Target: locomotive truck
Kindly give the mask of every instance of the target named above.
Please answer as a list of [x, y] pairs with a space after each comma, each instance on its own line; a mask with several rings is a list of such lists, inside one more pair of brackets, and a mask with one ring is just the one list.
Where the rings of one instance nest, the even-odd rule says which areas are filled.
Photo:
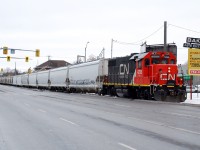
[[184, 84], [183, 78], [178, 76], [178, 68], [176, 62], [176, 54], [173, 50], [174, 45], [171, 46], [169, 45], [168, 51], [164, 51], [160, 45], [161, 48], [151, 46], [144, 51], [140, 53], [134, 53], [128, 56], [108, 59], [102, 59], [90, 62], [72, 65], [49, 70], [20, 75], [9, 77], [0, 77], [0, 84], [9, 84], [17, 86], [31, 87], [38, 88], [43, 88], [53, 90], [61, 90], [69, 92], [94, 92], [100, 95], [111, 95], [123, 97], [129, 97], [135, 99], [146, 99], [150, 100], [152, 99], [160, 101], [165, 101], [182, 102], [186, 100], [186, 88]]

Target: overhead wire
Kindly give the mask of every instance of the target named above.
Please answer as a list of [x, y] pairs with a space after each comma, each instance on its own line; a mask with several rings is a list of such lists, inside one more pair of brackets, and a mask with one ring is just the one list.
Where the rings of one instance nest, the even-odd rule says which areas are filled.
[[128, 43], [130, 42], [121, 42], [123, 41], [113, 40], [113, 41], [120, 44], [129, 45], [139, 45], [142, 43], [139, 43], [147, 39], [155, 34], [164, 27], [163, 25], [160, 27], [152, 33], [144, 38], [143, 38], [140, 40], [134, 42]]
[[179, 26], [171, 24], [168, 25], [170, 26], [177, 27], [178, 28], [189, 31], [197, 33], [200, 33], [199, 31], [197, 31], [190, 29]]

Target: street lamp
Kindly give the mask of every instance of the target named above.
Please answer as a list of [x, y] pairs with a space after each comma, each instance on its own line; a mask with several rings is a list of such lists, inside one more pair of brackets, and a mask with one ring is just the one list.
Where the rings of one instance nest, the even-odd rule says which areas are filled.
[[87, 45], [90, 43], [88, 42], [86, 43], [85, 52], [85, 63], [86, 61], [86, 53]]

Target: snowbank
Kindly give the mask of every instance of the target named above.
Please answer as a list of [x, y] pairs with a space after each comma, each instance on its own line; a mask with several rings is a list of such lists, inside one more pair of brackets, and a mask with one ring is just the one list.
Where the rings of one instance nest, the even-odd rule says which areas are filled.
[[188, 93], [187, 96], [187, 100], [184, 102], [183, 103], [197, 104], [200, 104], [200, 93], [192, 93], [192, 99], [190, 99], [190, 93]]

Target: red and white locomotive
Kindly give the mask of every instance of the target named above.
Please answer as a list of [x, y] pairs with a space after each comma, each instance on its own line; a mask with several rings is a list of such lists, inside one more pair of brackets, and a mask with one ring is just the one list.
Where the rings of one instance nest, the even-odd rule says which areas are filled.
[[[137, 54], [133, 54], [129, 56], [110, 59], [108, 62], [108, 75], [105, 80], [103, 85], [102, 94], [109, 94], [113, 95], [130, 97], [140, 99], [152, 99], [166, 101], [173, 101], [180, 102], [185, 101], [186, 97], [186, 90], [183, 84], [183, 79], [180, 77], [178, 77], [178, 68], [176, 62], [176, 56], [170, 51], [164, 51], [159, 48], [150, 51]], [[159, 47], [163, 48], [162, 46]]]

